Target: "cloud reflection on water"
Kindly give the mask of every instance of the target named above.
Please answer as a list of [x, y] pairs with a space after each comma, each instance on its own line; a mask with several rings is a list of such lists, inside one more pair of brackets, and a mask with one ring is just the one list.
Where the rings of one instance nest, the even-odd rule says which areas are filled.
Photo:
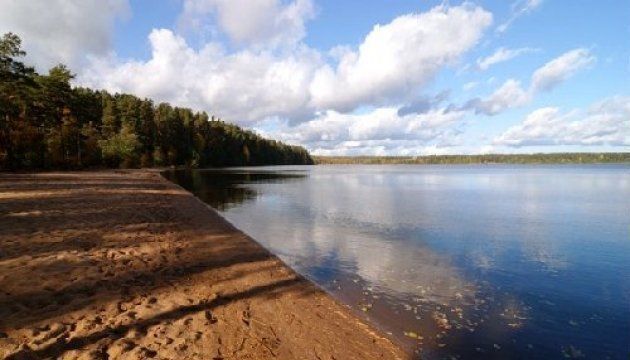
[[[628, 294], [629, 285], [623, 274], [629, 275], [627, 237], [628, 219], [618, 214], [630, 212], [630, 203], [620, 201], [630, 188], [630, 173], [624, 168], [571, 167], [445, 166], [351, 166], [335, 167], [320, 166], [310, 168], [300, 176], [284, 178], [281, 168], [271, 178], [253, 182], [251, 177], [235, 177], [220, 186], [237, 188], [250, 193], [222, 211], [227, 218], [280, 256], [291, 265], [391, 329], [399, 335], [412, 329], [423, 335], [423, 355], [439, 357], [456, 354], [474, 357], [491, 352], [508, 356], [529, 351], [541, 356], [563, 355], [548, 340], [555, 337], [590, 354], [604, 354], [620, 347], [601, 319], [630, 314], [622, 305]], [[588, 326], [588, 333], [598, 338], [599, 347], [592, 347], [593, 341], [579, 343], [587, 330], [573, 325]], [[579, 322], [562, 316], [587, 317]], [[622, 322], [620, 327], [628, 328], [630, 324]], [[262, 169], [248, 169], [254, 174]]]

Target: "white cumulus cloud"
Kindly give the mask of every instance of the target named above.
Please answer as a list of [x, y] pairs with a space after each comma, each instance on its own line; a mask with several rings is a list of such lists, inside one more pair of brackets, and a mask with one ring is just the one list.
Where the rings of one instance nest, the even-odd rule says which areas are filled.
[[306, 105], [309, 99], [307, 90], [315, 70], [320, 63], [319, 54], [307, 48], [295, 49], [291, 55], [281, 57], [265, 51], [260, 52], [245, 50], [235, 53], [227, 53], [219, 43], [210, 43], [197, 51], [191, 48], [183, 38], [166, 29], [152, 31], [149, 37], [153, 56], [147, 61], [137, 61], [121, 62], [115, 58], [93, 60], [92, 66], [79, 77], [78, 82], [98, 88], [105, 88], [113, 91], [128, 92], [162, 101], [168, 101], [178, 105], [204, 109], [228, 120], [247, 125], [270, 116], [289, 117], [300, 117], [307, 109]]
[[467, 106], [474, 108], [477, 113], [483, 113], [489, 115], [496, 115], [508, 109], [524, 105], [530, 102], [532, 98], [531, 93], [523, 89], [519, 81], [513, 79], [509, 79], [490, 95], [483, 99], [476, 99], [470, 102]]
[[449, 146], [455, 143], [460, 132], [459, 127], [465, 114], [465, 111], [450, 111], [444, 108], [430, 110], [426, 112], [400, 115], [397, 107], [384, 107], [360, 114], [346, 114], [331, 110], [321, 113], [313, 119], [293, 127], [285, 127], [265, 134], [293, 143], [298, 143], [306, 146], [317, 154], [339, 153], [344, 154], [377, 154], [381, 153], [400, 154], [420, 153], [427, 149], [432, 149], [438, 146]]
[[589, 50], [582, 48], [578, 48], [565, 53], [549, 62], [535, 71], [532, 77], [532, 87], [534, 91], [546, 90], [550, 90], [566, 80], [582, 69], [589, 66], [595, 62], [595, 57], [591, 54]]
[[512, 108], [523, 106], [531, 102], [536, 94], [545, 91], [550, 91], [574, 75], [579, 71], [594, 63], [596, 59], [589, 51], [583, 48], [579, 48], [567, 52], [548, 62], [534, 71], [531, 77], [530, 85], [528, 89], [523, 88], [520, 82], [514, 79], [508, 79], [496, 90], [490, 95], [481, 99], [477, 98], [469, 101], [464, 108], [474, 109], [478, 113], [483, 113], [489, 115], [495, 115]]
[[630, 146], [630, 97], [617, 96], [603, 100], [595, 104], [585, 113], [578, 111], [563, 113], [556, 107], [547, 107], [536, 110], [529, 114], [523, 122], [508, 129], [494, 140], [494, 145], [505, 145], [515, 147], [527, 146], [562, 145], [573, 145], [592, 146], [599, 145], [622, 146]]
[[128, 0], [1, 0], [0, 4], [0, 35], [9, 32], [14, 32], [22, 38], [24, 47], [28, 54], [28, 61], [36, 66], [41, 72], [61, 62], [77, 69], [85, 59], [85, 54], [100, 55], [105, 55], [111, 50], [112, 34], [115, 19], [129, 15], [129, 5]]
[[343, 111], [351, 110], [362, 104], [383, 104], [394, 99], [404, 98], [412, 95], [417, 88], [427, 84], [443, 66], [453, 63], [465, 52], [477, 44], [484, 31], [492, 22], [492, 15], [481, 8], [465, 4], [457, 7], [438, 6], [425, 13], [402, 15], [388, 24], [375, 26], [356, 51], [347, 51], [340, 59], [336, 68], [327, 65], [318, 70], [311, 85], [312, 103], [315, 107]]
[[285, 4], [279, 0], [184, 0], [182, 13], [179, 20], [180, 26], [202, 31], [206, 28], [218, 25], [220, 31], [225, 34], [233, 41], [240, 44], [253, 45], [267, 45], [276, 46], [295, 43], [302, 39], [306, 33], [305, 23], [314, 16], [314, 6], [311, 0], [295, 0]]

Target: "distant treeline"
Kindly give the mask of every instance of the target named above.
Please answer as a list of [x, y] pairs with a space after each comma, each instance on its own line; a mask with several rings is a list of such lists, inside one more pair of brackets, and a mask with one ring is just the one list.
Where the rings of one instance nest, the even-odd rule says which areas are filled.
[[283, 164], [312, 164], [313, 160], [304, 148], [265, 139], [252, 132], [208, 116], [205, 112], [195, 112], [187, 108], [172, 107], [168, 102], [155, 105], [152, 101], [127, 94], [115, 94], [83, 88], [74, 88], [69, 84], [74, 75], [62, 64], [51, 69], [48, 75], [42, 75], [18, 60], [26, 54], [21, 50], [21, 41], [16, 35], [9, 33], [0, 38], [0, 169], [74, 169], [90, 167], [145, 167], [179, 165], [196, 167]]
[[318, 164], [490, 164], [495, 163], [518, 164], [569, 164], [578, 163], [619, 163], [630, 162], [630, 152], [626, 153], [552, 153], [530, 154], [500, 154], [478, 155], [442, 155], [420, 156], [314, 156], [315, 163]]

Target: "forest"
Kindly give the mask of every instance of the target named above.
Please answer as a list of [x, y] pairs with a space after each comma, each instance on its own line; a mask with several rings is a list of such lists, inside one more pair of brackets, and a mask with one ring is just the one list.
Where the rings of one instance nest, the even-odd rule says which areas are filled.
[[527, 154], [498, 154], [476, 155], [439, 155], [417, 156], [315, 156], [314, 160], [316, 164], [490, 164], [495, 163], [518, 164], [561, 164], [565, 163], [569, 164], [590, 163], [626, 163], [630, 162], [630, 153], [549, 153]]
[[210, 116], [205, 112], [195, 112], [189, 108], [174, 107], [167, 103], [155, 104], [152, 100], [128, 94], [111, 94], [106, 91], [72, 86], [70, 81], [75, 77], [65, 65], [52, 67], [47, 75], [40, 74], [19, 60], [27, 54], [22, 49], [20, 37], [9, 32], [0, 38], [0, 170], [36, 170], [55, 169], [164, 167], [169, 166], [207, 167], [288, 164], [312, 164], [313, 160], [304, 148], [266, 139], [252, 132]]

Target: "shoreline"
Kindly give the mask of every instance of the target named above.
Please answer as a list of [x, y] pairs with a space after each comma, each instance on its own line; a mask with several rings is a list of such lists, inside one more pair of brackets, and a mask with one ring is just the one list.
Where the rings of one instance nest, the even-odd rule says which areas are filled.
[[162, 177], [159, 170], [112, 170], [103, 171], [0, 175], [0, 320], [0, 358], [14, 359], [29, 358], [200, 358], [226, 359], [247, 358], [335, 358], [340, 359], [409, 358], [402, 349], [312, 282], [292, 270], [278, 258], [227, 221], [208, 205], [184, 189]]
[[[414, 358], [409, 354], [416, 354], [418, 349], [416, 348], [417, 342], [405, 336], [405, 335], [397, 337], [389, 331], [375, 319], [370, 319], [365, 313], [353, 308], [349, 303], [355, 303], [360, 300], [351, 296], [339, 297], [318, 284], [315, 279], [312, 279], [305, 275], [299, 273], [295, 270], [272, 251], [246, 232], [238, 227], [225, 217], [216, 209], [180, 185], [167, 179], [162, 173], [174, 169], [157, 169], [160, 175], [163, 179], [179, 188], [183, 191], [191, 194], [193, 198], [217, 216], [221, 218], [227, 225], [231, 226], [234, 230], [243, 234], [256, 244], [264, 249], [277, 259], [281, 263], [293, 272], [299, 277], [310, 283], [320, 291], [329, 297], [336, 303], [350, 313], [352, 317], [368, 326], [373, 333], [378, 337], [385, 339], [393, 345], [403, 350], [408, 359]], [[317, 165], [308, 165], [312, 167]], [[216, 169], [220, 171], [225, 169]]]

